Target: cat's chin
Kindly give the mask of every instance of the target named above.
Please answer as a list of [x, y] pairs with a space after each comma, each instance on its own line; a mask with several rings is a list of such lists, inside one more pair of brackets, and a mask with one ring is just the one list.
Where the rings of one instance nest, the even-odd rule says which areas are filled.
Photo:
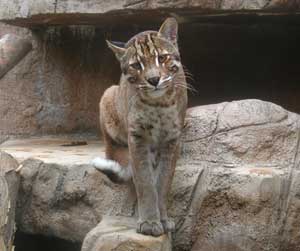
[[146, 92], [148, 93], [145, 93], [145, 98], [150, 99], [156, 99], [163, 98], [167, 93], [169, 88], [163, 88], [161, 89], [157, 89], [149, 91]]

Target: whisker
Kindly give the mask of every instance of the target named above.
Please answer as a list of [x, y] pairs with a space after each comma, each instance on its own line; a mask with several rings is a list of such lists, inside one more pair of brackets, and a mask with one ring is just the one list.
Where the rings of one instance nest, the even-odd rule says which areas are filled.
[[185, 76], [186, 78], [187, 79], [192, 81], [194, 82], [196, 81], [192, 78], [194, 77], [189, 76]]
[[185, 75], [193, 76], [194, 75], [189, 72], [190, 71], [185, 70], [184, 71]]
[[175, 88], [185, 89], [189, 91], [193, 94], [197, 94], [199, 92], [193, 89], [188, 88], [186, 87], [178, 86]]
[[185, 88], [186, 89], [194, 93], [198, 93], [198, 89], [197, 91], [192, 85], [188, 84], [175, 83], [175, 87]]
[[189, 71], [187, 67], [186, 66], [182, 64], [184, 71]]
[[189, 71], [186, 66], [182, 64], [184, 73], [186, 77], [187, 78], [193, 81], [194, 83], [195, 81], [192, 73], [190, 72]]
[[[194, 82], [195, 82], [195, 80], [192, 76], [188, 75], [184, 75], [185, 78], [190, 80]], [[183, 76], [177, 76], [177, 78], [182, 78], [180, 79], [184, 80]]]
[[183, 78], [177, 78], [175, 82], [173, 82], [177, 84], [186, 85], [193, 86], [193, 85], [185, 81], [187, 79]]
[[194, 79], [193, 75], [189, 73], [185, 72], [184, 71], [184, 75], [189, 78]]

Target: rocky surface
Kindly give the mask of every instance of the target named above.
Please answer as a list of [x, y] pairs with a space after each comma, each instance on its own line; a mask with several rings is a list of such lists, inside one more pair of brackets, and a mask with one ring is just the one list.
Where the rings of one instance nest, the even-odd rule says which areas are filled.
[[75, 164], [80, 165], [86, 164], [90, 162], [90, 160], [98, 156], [104, 156], [104, 149], [103, 142], [98, 140], [100, 139], [94, 135], [78, 134], [74, 135], [52, 135], [37, 137], [18, 139], [10, 139], [0, 145], [0, 150], [8, 152], [21, 162], [28, 159], [33, 158], [41, 161], [45, 163], [71, 166]]
[[139, 251], [171, 251], [171, 241], [167, 235], [164, 235], [157, 238], [143, 235], [136, 233], [136, 221], [134, 218], [116, 217], [106, 217], [108, 216], [102, 218], [101, 223], [99, 224], [88, 233], [83, 242], [81, 251], [126, 251], [130, 250]]
[[18, 191], [20, 179], [19, 175], [15, 171], [18, 166], [18, 162], [14, 158], [8, 154], [4, 152], [0, 151], [0, 251], [13, 251], [14, 249], [13, 240], [14, 242], [14, 235], [16, 230], [15, 221], [15, 217], [16, 203], [18, 196]]
[[286, 250], [295, 250], [299, 249], [299, 243], [291, 248], [291, 242], [283, 237], [286, 232], [287, 223], [286, 212], [290, 210], [291, 201], [298, 200], [292, 195], [297, 188], [295, 184], [298, 165], [299, 116], [288, 112], [273, 104], [254, 100], [248, 100], [201, 107], [191, 110], [189, 114], [191, 125], [184, 137], [183, 156], [188, 156], [187, 160], [183, 166], [191, 164], [204, 167], [204, 171], [198, 179], [196, 188], [190, 199], [186, 218], [182, 221], [176, 233], [175, 246], [181, 247], [177, 250], [185, 250], [189, 243], [192, 250]]
[[32, 48], [31, 42], [30, 41], [17, 36], [13, 34], [7, 34], [1, 38], [0, 41], [0, 78], [19, 62]]
[[[173, 250], [188, 251], [226, 250], [259, 251], [300, 250], [300, 236], [298, 228], [300, 206], [299, 201], [299, 143], [300, 121], [299, 115], [289, 112], [274, 104], [257, 100], [244, 100], [191, 108], [188, 113], [186, 130], [183, 137], [182, 156], [177, 167], [169, 200], [169, 213], [176, 221], [176, 230], [173, 236]], [[87, 233], [98, 224], [103, 215], [120, 216], [135, 216], [135, 198], [132, 188], [111, 183], [107, 178], [88, 164], [76, 165], [76, 157], [73, 163], [64, 163], [58, 164], [53, 161], [42, 161], [34, 157], [24, 161], [21, 176], [20, 199], [18, 203], [17, 222], [22, 231], [62, 237], [71, 240], [82, 241]]]
[[103, 92], [107, 86], [112, 84], [117, 77], [110, 77], [117, 74], [111, 71], [118, 70], [117, 66], [110, 62], [115, 58], [107, 59], [108, 50], [104, 52], [105, 41], [101, 35], [93, 35], [88, 33], [89, 29], [62, 29], [38, 32], [33, 33], [27, 29], [17, 28], [0, 23], [0, 37], [10, 34], [14, 34], [32, 42], [33, 48], [21, 61], [0, 79], [0, 142], [5, 141], [8, 136], [15, 136], [70, 133], [75, 132], [96, 132], [98, 120], [98, 103]]
[[37, 160], [29, 159], [23, 163], [21, 193], [17, 213], [17, 220], [22, 231], [29, 233], [42, 233], [48, 235], [52, 235], [74, 241], [82, 241], [86, 234], [94, 227], [98, 224], [104, 214], [132, 216], [134, 199], [130, 199], [130, 189], [126, 187], [116, 186], [110, 183], [104, 176], [100, 174], [88, 165], [83, 165], [63, 166], [55, 164], [47, 164]]
[[248, 13], [254, 10], [266, 12], [272, 11], [281, 12], [286, 12], [292, 10], [299, 10], [299, 0], [293, 0], [288, 1], [278, 0], [245, 0], [225, 0], [221, 2], [213, 0], [195, 0], [191, 1], [187, 0], [173, 1], [149, 0], [122, 0], [110, 2], [103, 0], [90, 0], [86, 1], [74, 0], [70, 1], [56, 0], [17, 0], [15, 1], [5, 0], [0, 1], [0, 20], [13, 24], [25, 26], [40, 25], [63, 24], [92, 24], [98, 23], [105, 24], [109, 23], [117, 17], [129, 22], [140, 20], [148, 16], [152, 20], [160, 20], [161, 16], [176, 15], [181, 17], [183, 21], [189, 20], [200, 15], [207, 14], [225, 12], [231, 13], [235, 11], [239, 11]]

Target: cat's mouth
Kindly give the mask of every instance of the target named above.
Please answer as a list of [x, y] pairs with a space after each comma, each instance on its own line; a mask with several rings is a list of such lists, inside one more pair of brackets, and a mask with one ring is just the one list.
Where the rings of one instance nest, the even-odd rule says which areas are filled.
[[166, 89], [170, 86], [170, 81], [173, 79], [171, 78], [173, 77], [169, 76], [165, 78], [160, 80], [158, 84], [159, 85], [153, 86], [154, 85], [149, 85], [149, 90], [155, 92], [160, 91]]
[[139, 85], [139, 89], [143, 91], [148, 97], [157, 98], [162, 96], [168, 91], [171, 86], [172, 76], [169, 76], [165, 78], [160, 80], [160, 82], [155, 86], [149, 84], [145, 84]]
[[171, 80], [172, 80], [172, 76], [169, 76], [165, 78], [161, 80], [160, 80], [159, 84], [155, 87], [158, 89], [163, 89], [168, 87]]

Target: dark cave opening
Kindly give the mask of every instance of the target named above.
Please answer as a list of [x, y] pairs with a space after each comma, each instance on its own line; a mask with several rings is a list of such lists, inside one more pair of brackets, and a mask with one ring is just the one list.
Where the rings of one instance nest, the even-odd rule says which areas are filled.
[[22, 231], [17, 231], [15, 237], [14, 246], [15, 244], [15, 251], [42, 251], [40, 250], [47, 251], [80, 251], [81, 249], [81, 243], [68, 241], [61, 239], [53, 237], [48, 237], [40, 235], [33, 235], [21, 232]]
[[187, 27], [180, 40], [183, 61], [194, 77], [194, 81], [191, 82], [198, 91], [197, 95], [192, 95], [190, 99], [190, 105], [201, 105], [236, 100], [254, 98], [272, 102], [282, 106], [286, 109], [295, 112], [300, 113], [300, 73], [299, 69], [300, 63], [299, 59], [300, 53], [299, 45], [300, 43], [300, 26], [295, 25], [271, 24], [233, 25], [205, 25], [195, 24]]

